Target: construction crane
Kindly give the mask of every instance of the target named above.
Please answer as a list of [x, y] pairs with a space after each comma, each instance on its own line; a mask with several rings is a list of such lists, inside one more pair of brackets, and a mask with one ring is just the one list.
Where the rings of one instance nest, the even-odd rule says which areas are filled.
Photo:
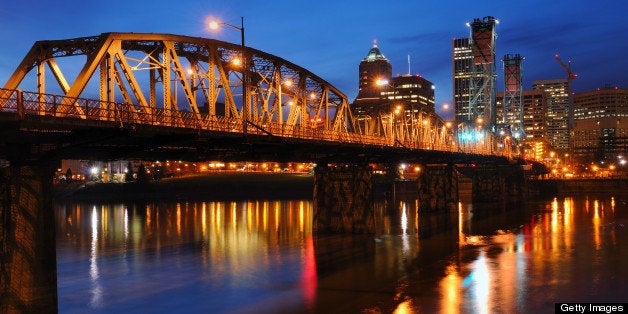
[[[573, 139], [574, 121], [574, 108], [572, 88], [572, 81], [579, 76], [571, 71], [571, 63], [572, 62], [568, 61], [568, 65], [565, 65], [559, 57], [559, 55], [555, 53], [555, 59], [560, 65], [567, 73], [567, 81], [568, 87], [567, 85], [568, 101], [568, 125], [567, 125], [569, 132], [569, 137]], [[572, 145], [573, 143], [571, 139], [569, 142], [569, 152], [571, 153], [573, 149]]]
[[568, 65], [565, 65], [559, 57], [559, 55], [557, 54], [555, 54], [555, 58], [556, 60], [560, 65], [567, 73], [568, 75], [567, 79], [570, 81], [578, 77], [578, 75], [572, 72], [571, 69], [571, 63], [572, 62], [568, 61]]

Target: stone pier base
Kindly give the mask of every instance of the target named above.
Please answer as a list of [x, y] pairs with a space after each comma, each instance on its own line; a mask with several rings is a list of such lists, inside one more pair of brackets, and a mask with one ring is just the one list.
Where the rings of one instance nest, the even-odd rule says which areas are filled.
[[10, 167], [0, 169], [0, 309], [0, 313], [54, 313], [58, 312], [57, 297], [55, 223], [52, 199], [53, 178], [54, 168], [48, 165], [18, 165], [12, 162]]
[[420, 238], [428, 238], [435, 234], [446, 232], [457, 226], [456, 223], [458, 214], [457, 210], [458, 200], [458, 174], [455, 165], [447, 164], [449, 165], [422, 165], [418, 183], [418, 190], [419, 206], [418, 211], [419, 219], [418, 234]]
[[519, 203], [523, 201], [523, 188], [525, 181], [523, 170], [514, 164], [513, 166], [483, 166], [473, 169], [472, 182], [473, 180], [472, 191], [472, 202], [475, 204], [491, 204], [502, 205], [514, 203]]
[[344, 233], [375, 234], [372, 169], [369, 165], [319, 165], [315, 168], [314, 183], [314, 216], [313, 231], [320, 234], [327, 233], [342, 234]]
[[418, 182], [418, 193], [420, 210], [429, 212], [438, 211], [451, 211], [457, 209], [458, 197], [458, 177], [456, 169], [454, 165], [424, 165], [422, 167]]

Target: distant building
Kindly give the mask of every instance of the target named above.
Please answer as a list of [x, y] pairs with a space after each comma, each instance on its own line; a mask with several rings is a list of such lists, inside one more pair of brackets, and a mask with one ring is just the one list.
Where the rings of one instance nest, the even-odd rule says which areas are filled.
[[[539, 159], [543, 158], [550, 149], [547, 137], [547, 102], [546, 93], [542, 90], [522, 90], [523, 118], [521, 122], [523, 126], [524, 136], [521, 140], [524, 145], [528, 147], [526, 155], [532, 158]], [[496, 111], [497, 117], [502, 117], [504, 109], [503, 104], [504, 93], [499, 91], [496, 95]]]
[[453, 67], [452, 71], [453, 75], [453, 93], [454, 119], [456, 123], [468, 122], [474, 119], [470, 119], [471, 113], [469, 105], [470, 93], [470, 79], [473, 74], [473, 59], [474, 57], [469, 38], [461, 38], [452, 40], [452, 53]]
[[[523, 118], [521, 122], [526, 136], [521, 140], [537, 140], [547, 138], [547, 106], [546, 93], [541, 90], [522, 90]], [[496, 106], [496, 112], [498, 117], [503, 115], [504, 108], [503, 104], [504, 92], [499, 92], [495, 94], [497, 99]]]
[[433, 83], [420, 76], [403, 75], [392, 78], [390, 86], [381, 91], [382, 98], [389, 100], [391, 103], [400, 102], [413, 108], [413, 111], [420, 111], [433, 114], [435, 113], [434, 90]]
[[542, 140], [547, 140], [547, 102], [546, 93], [541, 90], [524, 90], [522, 94], [524, 112], [523, 113], [523, 126], [525, 133], [525, 140], [529, 141]]
[[[360, 62], [359, 69], [359, 92], [353, 104], [353, 111], [356, 116], [371, 115], [380, 111], [383, 103], [381, 94], [385, 86], [377, 84], [378, 81], [390, 81], [392, 74], [392, 67], [388, 59], [381, 52], [376, 43], [373, 46], [369, 51], [366, 57]], [[387, 106], [386, 111], [390, 109]]]
[[616, 163], [621, 159], [628, 159], [628, 89], [609, 86], [591, 91], [574, 94], [574, 127], [573, 150], [574, 157], [585, 162], [599, 162]]
[[407, 113], [412, 112], [424, 112], [434, 114], [435, 110], [434, 88], [432, 82], [418, 75], [402, 75], [392, 78], [392, 66], [375, 43], [367, 55], [361, 62], [359, 66], [360, 77], [359, 82], [359, 92], [353, 104], [353, 111], [355, 116], [369, 116], [374, 117], [381, 113], [390, 113], [393, 107], [398, 105], [402, 105]]
[[533, 81], [533, 90], [541, 90], [546, 93], [547, 103], [547, 137], [548, 141], [553, 148], [565, 152], [570, 151], [571, 143], [571, 131], [569, 126], [570, 122], [569, 89], [568, 79], [555, 79], [553, 80], [541, 80]]

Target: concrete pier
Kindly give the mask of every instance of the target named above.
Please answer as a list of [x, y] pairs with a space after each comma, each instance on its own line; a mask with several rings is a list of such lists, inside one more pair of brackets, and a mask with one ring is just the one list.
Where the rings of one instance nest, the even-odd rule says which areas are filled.
[[54, 215], [52, 199], [53, 177], [54, 169], [50, 164], [42, 165], [21, 165], [13, 161], [9, 167], [0, 169], [0, 218], [2, 225], [0, 236], [0, 313], [54, 313], [58, 312], [57, 297], [56, 250]]
[[458, 211], [457, 213], [458, 197], [458, 173], [454, 164], [442, 164], [440, 165], [425, 165], [421, 166], [421, 172], [418, 179], [419, 219], [418, 234], [420, 238], [428, 238], [435, 234], [444, 232], [456, 226]]
[[420, 204], [420, 210], [429, 212], [451, 210], [456, 210], [458, 201], [458, 175], [455, 166], [451, 164], [445, 164], [443, 165], [423, 165], [421, 168], [421, 173], [418, 180], [418, 196]]
[[372, 169], [369, 165], [319, 165], [315, 167], [314, 182], [314, 216], [313, 229], [315, 233], [339, 233], [375, 234]]

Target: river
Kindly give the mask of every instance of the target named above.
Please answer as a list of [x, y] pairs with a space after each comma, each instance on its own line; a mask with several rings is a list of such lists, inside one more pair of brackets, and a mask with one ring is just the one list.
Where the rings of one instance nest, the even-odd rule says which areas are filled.
[[[369, 236], [313, 236], [312, 231], [313, 207], [311, 200], [171, 202], [132, 204], [60, 203], [56, 206], [59, 313], [408, 313], [423, 312], [470, 313], [508, 313], [553, 312], [555, 302], [628, 302], [628, 196], [599, 195], [595, 196], [562, 197], [506, 209], [491, 209], [459, 203], [458, 212], [442, 218], [417, 213], [417, 200], [388, 202], [380, 201], [375, 205], [377, 234]], [[420, 237], [428, 226], [430, 237]]]

